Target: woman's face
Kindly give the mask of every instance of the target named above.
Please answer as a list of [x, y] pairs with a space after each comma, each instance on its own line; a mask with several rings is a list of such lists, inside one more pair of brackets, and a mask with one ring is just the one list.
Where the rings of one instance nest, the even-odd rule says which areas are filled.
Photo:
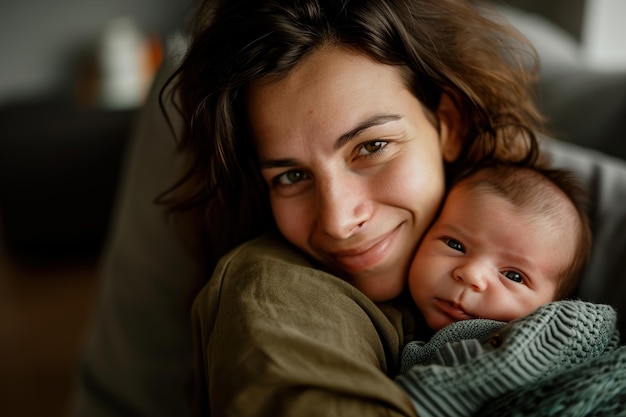
[[445, 96], [438, 112], [439, 128], [427, 114], [404, 81], [399, 68], [378, 63], [361, 54], [340, 48], [316, 51], [284, 79], [253, 85], [249, 98], [249, 118], [263, 176], [268, 184], [273, 213], [279, 229], [288, 240], [323, 265], [325, 269], [342, 277], [376, 302], [396, 297], [404, 288], [411, 259], [418, 242], [435, 216], [444, 194], [443, 160], [453, 160], [459, 155], [460, 141], [455, 134], [456, 110]]

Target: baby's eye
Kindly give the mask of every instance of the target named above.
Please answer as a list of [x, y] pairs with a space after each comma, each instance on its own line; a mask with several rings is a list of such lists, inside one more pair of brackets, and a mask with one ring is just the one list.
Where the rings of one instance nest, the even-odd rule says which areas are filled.
[[448, 238], [447, 237], [444, 241], [446, 245], [455, 250], [460, 252], [465, 253], [465, 249], [463, 245], [461, 243], [456, 240]]
[[291, 185], [299, 182], [308, 178], [308, 175], [304, 171], [300, 170], [290, 170], [278, 176], [274, 179], [274, 182], [279, 185]]
[[506, 278], [512, 281], [519, 283], [523, 282], [523, 278], [521, 274], [515, 271], [504, 271], [503, 274]]
[[381, 151], [388, 143], [389, 142], [381, 141], [370, 141], [372, 142], [367, 142], [361, 145], [359, 150], [358, 153], [360, 155], [365, 155], [365, 156], [374, 154]]

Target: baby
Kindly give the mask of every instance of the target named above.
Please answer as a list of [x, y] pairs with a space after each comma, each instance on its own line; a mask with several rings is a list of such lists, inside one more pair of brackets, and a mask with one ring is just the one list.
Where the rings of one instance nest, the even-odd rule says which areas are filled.
[[439, 215], [421, 242], [410, 268], [409, 279], [410, 292], [428, 327], [436, 333], [426, 342], [412, 341], [402, 351], [401, 374], [395, 379], [406, 391], [420, 416], [471, 416], [494, 400], [513, 395], [523, 387], [536, 387], [539, 392], [556, 376], [567, 369], [580, 369], [568, 372], [586, 372], [585, 366], [619, 346], [619, 335], [615, 326], [616, 314], [610, 306], [565, 299], [572, 294], [588, 258], [591, 242], [589, 223], [580, 201], [585, 192], [569, 172], [553, 169], [494, 165], [480, 169], [457, 182], [450, 190]]
[[586, 216], [579, 201], [585, 192], [569, 173], [561, 170], [501, 165], [483, 168], [456, 183], [449, 192], [439, 216], [424, 237], [413, 260], [409, 274], [409, 288], [414, 301], [431, 329], [438, 330], [456, 321], [474, 318], [485, 318], [506, 322], [529, 314], [543, 304], [569, 296], [575, 288], [582, 269], [586, 264], [591, 244], [591, 234]]

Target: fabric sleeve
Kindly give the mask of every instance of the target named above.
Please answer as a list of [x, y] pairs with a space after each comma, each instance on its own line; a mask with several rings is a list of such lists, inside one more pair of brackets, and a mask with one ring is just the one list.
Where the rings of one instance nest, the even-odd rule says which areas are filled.
[[415, 412], [408, 397], [388, 376], [396, 371], [402, 339], [402, 320], [389, 313], [393, 310], [386, 306], [387, 315], [366, 297], [344, 281], [313, 268], [296, 252], [290, 249], [278, 238], [265, 236], [240, 247], [222, 260], [212, 278], [196, 300], [193, 307], [194, 330], [198, 340], [198, 412], [202, 415], [237, 416], [414, 416]]

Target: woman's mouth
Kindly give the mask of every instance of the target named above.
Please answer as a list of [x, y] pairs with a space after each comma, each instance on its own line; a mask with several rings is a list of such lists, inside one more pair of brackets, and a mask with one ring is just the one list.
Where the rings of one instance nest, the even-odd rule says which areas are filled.
[[400, 225], [392, 231], [386, 234], [381, 237], [371, 241], [358, 247], [347, 250], [338, 251], [330, 254], [334, 264], [340, 269], [348, 273], [352, 274], [372, 269], [382, 262], [393, 249], [393, 244], [398, 236], [402, 225]]

